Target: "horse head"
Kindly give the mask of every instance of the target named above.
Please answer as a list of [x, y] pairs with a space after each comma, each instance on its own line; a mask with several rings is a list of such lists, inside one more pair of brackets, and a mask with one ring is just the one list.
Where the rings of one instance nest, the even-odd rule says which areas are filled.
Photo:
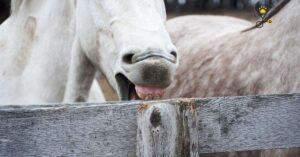
[[76, 37], [85, 55], [95, 68], [105, 76], [110, 84], [117, 92], [121, 100], [142, 99], [156, 99], [161, 97], [165, 88], [169, 86], [175, 75], [176, 68], [178, 64], [178, 57], [176, 48], [172, 43], [165, 27], [166, 17], [166, 13], [163, 0], [82, 0], [78, 0], [76, 5], [77, 9], [76, 14]]

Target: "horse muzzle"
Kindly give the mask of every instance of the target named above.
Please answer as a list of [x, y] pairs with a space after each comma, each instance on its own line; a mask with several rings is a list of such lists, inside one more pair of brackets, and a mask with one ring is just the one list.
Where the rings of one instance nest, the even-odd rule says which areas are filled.
[[129, 100], [142, 99], [146, 100], [153, 99], [157, 99], [161, 98], [164, 93], [165, 88], [169, 86], [173, 80], [175, 76], [177, 64], [177, 54], [173, 52], [167, 55], [155, 53], [149, 53], [137, 55], [127, 56], [125, 55], [122, 65], [123, 72], [116, 75], [116, 77], [120, 90], [119, 88], [120, 93], [119, 94], [122, 100]]

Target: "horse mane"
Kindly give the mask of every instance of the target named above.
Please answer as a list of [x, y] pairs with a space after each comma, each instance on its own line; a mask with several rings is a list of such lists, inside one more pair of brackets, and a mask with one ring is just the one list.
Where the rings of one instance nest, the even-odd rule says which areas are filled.
[[271, 9], [263, 19], [254, 26], [253, 26], [242, 31], [242, 32], [246, 32], [254, 29], [258, 27], [257, 26], [261, 25], [265, 23], [278, 13], [278, 12], [282, 10], [282, 8], [288, 4], [291, 0], [281, 0], [275, 7]]
[[11, 0], [11, 14], [17, 12], [21, 5], [23, 1], [24, 0]]

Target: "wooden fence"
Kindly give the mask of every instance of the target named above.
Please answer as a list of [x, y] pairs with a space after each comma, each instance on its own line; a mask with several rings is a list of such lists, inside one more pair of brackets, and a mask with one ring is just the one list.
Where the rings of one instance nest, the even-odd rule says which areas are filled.
[[0, 107], [0, 157], [37, 156], [91, 156], [112, 157], [137, 156], [148, 157], [153, 156], [192, 157], [207, 153], [218, 152], [254, 150], [300, 147], [300, 94], [287, 94], [285, 95], [253, 96], [245, 97], [227, 97], [203, 99], [180, 99], [151, 102], [115, 102], [103, 104], [73, 104], [18, 106], [11, 105]]

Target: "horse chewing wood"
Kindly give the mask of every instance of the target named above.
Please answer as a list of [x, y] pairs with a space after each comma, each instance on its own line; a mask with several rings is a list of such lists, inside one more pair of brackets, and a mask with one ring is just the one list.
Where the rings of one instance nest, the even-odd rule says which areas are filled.
[[[151, 99], [160, 97], [164, 89], [171, 83], [177, 64], [177, 58], [176, 49], [172, 43], [164, 25], [166, 18], [164, 3], [160, 0], [124, 0], [63, 0], [12, 0], [11, 16], [0, 26], [0, 104], [22, 104], [85, 101], [104, 101], [101, 91], [94, 78], [96, 72], [107, 78], [112, 87], [117, 91], [120, 99], [127, 100], [134, 98]], [[149, 72], [156, 73], [156, 76], [148, 76]]]
[[[254, 28], [248, 29], [252, 25], [248, 22], [243, 20], [233, 19], [228, 17], [212, 16], [191, 16], [181, 17], [170, 20], [167, 24], [167, 28], [171, 35], [173, 41], [181, 54], [180, 66], [175, 80], [166, 94], [164, 98], [189, 97], [205, 97], [226, 96], [249, 95], [280, 93], [291, 93], [300, 91], [300, 47], [298, 43], [300, 40], [300, 1], [294, 0], [283, 0], [272, 10], [269, 13], [263, 21], [264, 23], [272, 16], [272, 24], [264, 24], [264, 27], [259, 29]], [[280, 157], [280, 151], [276, 154]]]

